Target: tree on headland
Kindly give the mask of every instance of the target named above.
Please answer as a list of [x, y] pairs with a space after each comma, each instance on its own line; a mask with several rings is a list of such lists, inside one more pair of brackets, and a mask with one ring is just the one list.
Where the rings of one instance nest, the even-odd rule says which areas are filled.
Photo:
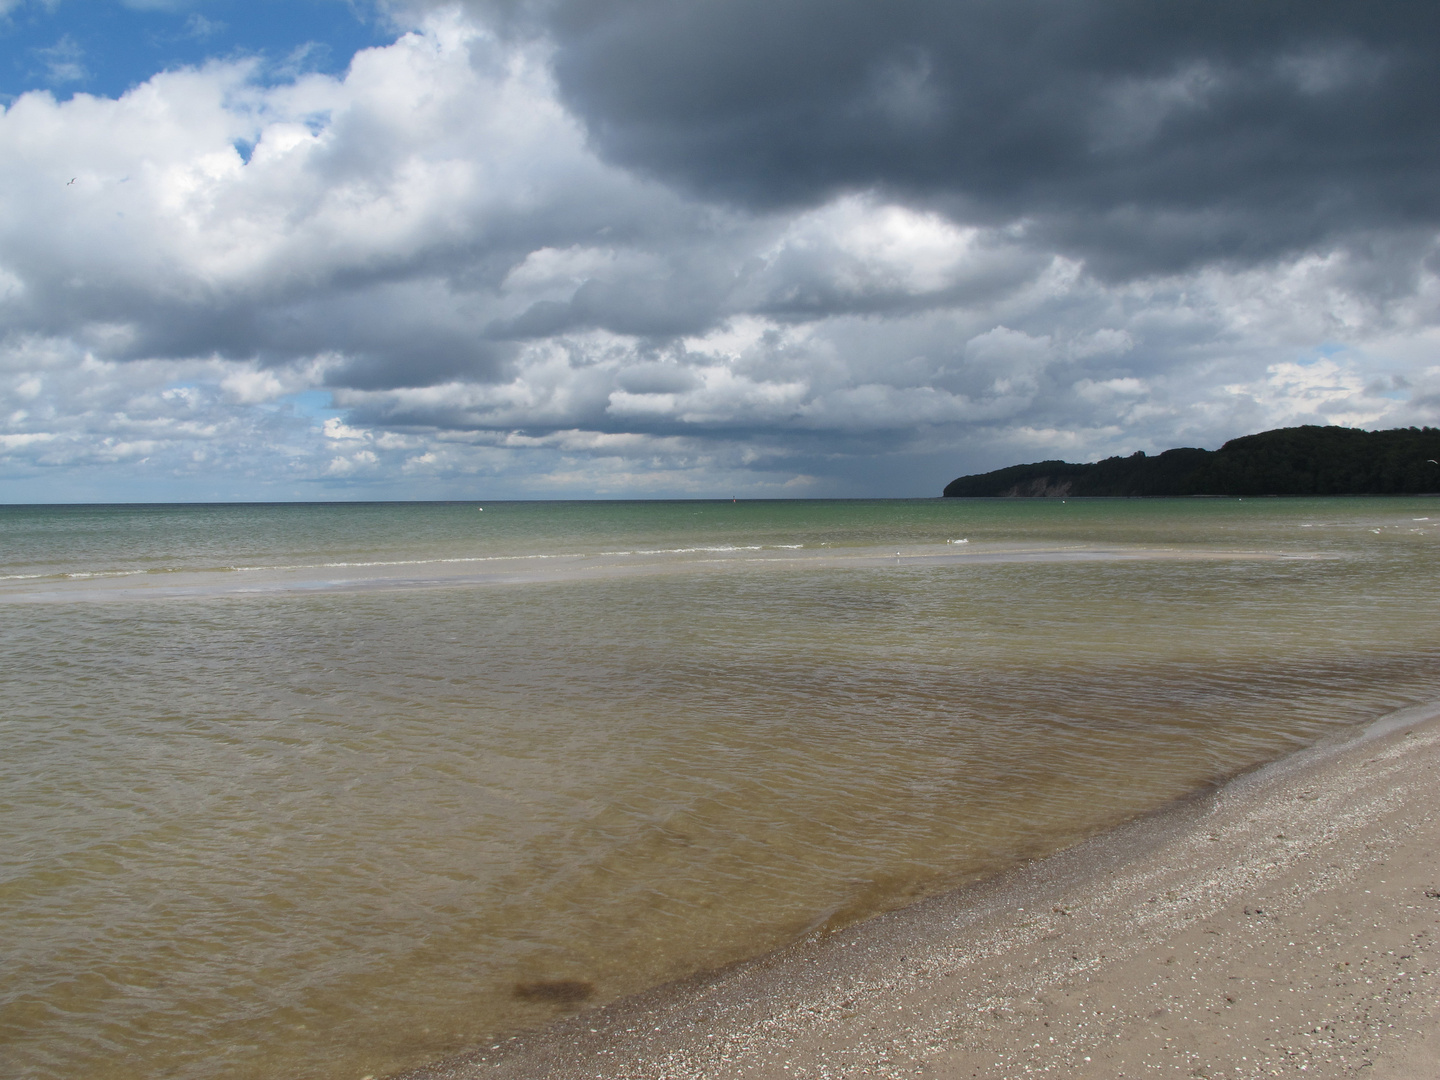
[[1143, 452], [1084, 465], [1051, 460], [957, 478], [944, 488], [945, 497], [1167, 496], [1211, 496], [1413, 494], [1440, 493], [1440, 429], [1428, 427], [1369, 431], [1344, 427], [1309, 425], [1268, 431], [1229, 440], [1217, 452], [1194, 448], [1174, 448], [1151, 458]]

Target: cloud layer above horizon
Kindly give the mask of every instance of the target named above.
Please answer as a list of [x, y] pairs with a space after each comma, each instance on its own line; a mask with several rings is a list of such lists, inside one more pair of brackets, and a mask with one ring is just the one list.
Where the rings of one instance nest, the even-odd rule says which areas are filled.
[[117, 96], [37, 89], [13, 98], [0, 121], [0, 500], [933, 495], [953, 476], [1024, 460], [1163, 450], [1298, 422], [1388, 426], [1440, 423], [1440, 170], [1439, 11], [1424, 5], [1059, 2], [947, 2], [557, 0], [394, 7], [391, 40], [327, 74], [240, 52], [154, 74]]

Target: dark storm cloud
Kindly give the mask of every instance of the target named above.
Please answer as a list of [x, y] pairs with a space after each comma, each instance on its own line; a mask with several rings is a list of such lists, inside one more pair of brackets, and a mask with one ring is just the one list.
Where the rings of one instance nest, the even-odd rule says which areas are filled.
[[940, 206], [962, 220], [1030, 220], [1034, 238], [1088, 256], [1093, 266], [1114, 273], [1172, 270], [1214, 259], [1254, 262], [1368, 229], [1401, 229], [1440, 220], [1440, 139], [1440, 6], [1430, 3], [1078, 0], [734, 0], [692, 4], [658, 0], [560, 0], [508, 9], [514, 25], [540, 26], [555, 44], [554, 67], [565, 102], [585, 121], [594, 145], [608, 158], [700, 193], [757, 209], [812, 204], [845, 189], [875, 189]]
[[[137, 283], [110, 283], [84, 288], [58, 287], [48, 294], [40, 291], [30, 311], [8, 311], [9, 336], [70, 331], [117, 360], [178, 359], [200, 356], [278, 366], [325, 353], [342, 358], [328, 368], [327, 383], [369, 389], [428, 385], [458, 377], [485, 380], [497, 378], [514, 347], [479, 336], [472, 321], [457, 313], [445, 288], [421, 276], [418, 287], [408, 281], [330, 284], [301, 296], [209, 295], [179, 299], [151, 294]], [[113, 331], [122, 324], [125, 332], [117, 338]]]

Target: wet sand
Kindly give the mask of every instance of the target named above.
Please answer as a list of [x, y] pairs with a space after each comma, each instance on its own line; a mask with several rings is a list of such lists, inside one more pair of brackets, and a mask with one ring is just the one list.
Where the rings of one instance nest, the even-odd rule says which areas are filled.
[[1091, 1077], [1365, 1077], [1431, 1080], [1440, 1076], [1440, 708], [1399, 713], [1350, 744], [1313, 748], [1061, 853], [989, 881], [794, 946], [755, 961], [559, 1019], [553, 1026], [408, 1075], [409, 1080], [492, 1078], [586, 1078]]

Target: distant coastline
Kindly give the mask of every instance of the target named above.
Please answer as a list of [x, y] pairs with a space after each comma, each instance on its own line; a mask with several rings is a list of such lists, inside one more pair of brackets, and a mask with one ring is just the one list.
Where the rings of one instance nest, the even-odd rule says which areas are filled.
[[1440, 494], [1440, 428], [1416, 427], [1374, 431], [1332, 426], [1309, 425], [1272, 430], [1231, 440], [1215, 451], [1196, 448], [1174, 448], [1151, 458], [1143, 452], [1087, 464], [1051, 460], [959, 477], [945, 487], [944, 497], [1085, 497]]

